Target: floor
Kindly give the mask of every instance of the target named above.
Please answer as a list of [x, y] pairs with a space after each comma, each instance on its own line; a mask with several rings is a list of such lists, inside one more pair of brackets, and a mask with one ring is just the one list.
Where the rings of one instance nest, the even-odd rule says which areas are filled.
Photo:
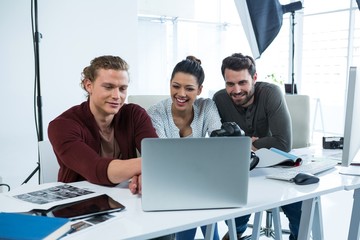
[[[329, 240], [333, 240], [346, 239], [347, 237], [349, 226], [351, 213], [353, 196], [353, 191], [341, 191], [334, 193], [325, 195], [321, 197], [321, 204], [323, 219], [322, 218], [323, 224], [324, 239]], [[218, 225], [220, 240], [227, 231], [227, 225], [223, 222], [219, 222]], [[288, 228], [287, 223], [288, 225], [287, 219], [283, 213], [281, 213], [282, 228]], [[196, 235], [196, 239], [203, 239], [202, 233], [198, 230]], [[265, 236], [261, 236], [260, 240], [272, 239]], [[247, 228], [246, 235], [251, 234], [251, 228]], [[284, 234], [282, 239], [286, 240], [288, 239], [288, 235]], [[263, 222], [265, 217], [265, 213], [263, 216]], [[251, 218], [249, 223], [253, 223]]]

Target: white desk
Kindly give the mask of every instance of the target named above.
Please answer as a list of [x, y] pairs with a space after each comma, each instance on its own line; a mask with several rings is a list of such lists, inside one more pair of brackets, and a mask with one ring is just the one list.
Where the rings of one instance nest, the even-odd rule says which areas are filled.
[[[89, 236], [96, 238], [113, 238], [118, 235], [120, 239], [127, 239], [152, 238], [180, 231], [199, 226], [206, 225], [216, 222], [265, 210], [300, 201], [304, 201], [303, 206], [303, 215], [300, 227], [299, 239], [309, 239], [310, 230], [313, 217], [316, 210], [316, 203], [321, 195], [341, 190], [344, 188], [340, 177], [337, 173], [321, 176], [321, 181], [317, 184], [303, 186], [299, 186], [289, 183], [275, 180], [265, 179], [263, 169], [252, 172], [250, 180], [248, 205], [242, 208], [232, 209], [204, 210], [191, 211], [147, 212], [143, 212], [141, 208], [141, 198], [131, 195], [128, 189], [112, 189], [108, 194], [115, 198], [126, 206], [127, 210], [120, 213], [118, 218], [104, 224], [69, 237], [69, 239], [88, 239]], [[85, 186], [89, 183], [82, 183], [81, 187]], [[315, 229], [321, 229], [321, 225]]]
[[[153, 238], [181, 231], [198, 226], [208, 225], [216, 222], [270, 209], [299, 201], [304, 201], [303, 208], [303, 213], [300, 227], [299, 240], [308, 239], [311, 228], [314, 213], [316, 213], [316, 203], [321, 195], [345, 189], [341, 176], [335, 172], [321, 176], [320, 183], [303, 186], [298, 186], [291, 183], [268, 179], [264, 177], [264, 169], [259, 169], [251, 172], [248, 205], [242, 208], [186, 211], [150, 212], [143, 212], [141, 206], [141, 198], [135, 195], [132, 195], [128, 189], [124, 187], [109, 188], [91, 184], [87, 182], [79, 182], [72, 185], [100, 192], [106, 193], [127, 207], [123, 212], [116, 213], [117, 217], [113, 219], [84, 230], [66, 237], [65, 239], [144, 239]], [[36, 190], [36, 186], [22, 186], [19, 190], [15, 189], [14, 191], [26, 190], [31, 191]], [[318, 222], [317, 230], [321, 232], [321, 222]], [[0, 205], [0, 211], [6, 211], [6, 207]], [[165, 197], [162, 201], [167, 201]], [[235, 228], [234, 230], [232, 237], [235, 233]]]
[[[354, 190], [353, 199], [353, 204], [351, 217], [349, 230], [348, 235], [348, 240], [360, 239], [360, 182], [360, 176], [345, 175], [339, 174], [340, 178], [345, 190], [350, 191]], [[313, 146], [309, 148], [309, 155], [312, 155], [313, 157], [326, 158], [334, 154], [341, 152], [341, 150], [335, 149], [336, 150], [328, 149], [323, 149], [319, 146]], [[350, 166], [353, 167], [360, 168], [360, 166]], [[337, 167], [337, 171], [341, 168]], [[302, 151], [302, 149], [299, 150]]]
[[[351, 240], [360, 239], [360, 177], [358, 176], [345, 175], [341, 175], [342, 181], [344, 185], [344, 189], [348, 191], [354, 190], [353, 199], [353, 204], [351, 217], [349, 230], [348, 235], [348, 240]], [[360, 166], [355, 166], [359, 168], [360, 168]]]
[[[281, 202], [266, 209], [271, 209], [294, 202], [303, 201], [302, 208], [302, 213], [299, 231], [298, 239], [309, 239], [311, 231], [313, 231], [313, 239], [323, 239], [322, 218], [320, 199], [321, 196], [332, 192], [343, 190], [344, 186], [341, 177], [336, 169], [333, 169], [319, 175], [320, 179], [319, 183], [309, 185], [301, 186], [291, 183], [268, 179], [264, 180], [262, 176], [255, 180], [258, 182], [253, 187], [259, 189], [258, 185], [265, 182], [272, 181], [263, 185], [263, 187], [268, 188], [269, 191], [263, 190], [263, 196], [269, 196], [273, 194], [280, 198]], [[253, 239], [258, 239], [259, 236], [260, 226], [255, 225], [253, 232]], [[276, 234], [279, 240], [281, 238], [281, 234]], [[261, 169], [261, 171], [267, 172], [267, 169]]]

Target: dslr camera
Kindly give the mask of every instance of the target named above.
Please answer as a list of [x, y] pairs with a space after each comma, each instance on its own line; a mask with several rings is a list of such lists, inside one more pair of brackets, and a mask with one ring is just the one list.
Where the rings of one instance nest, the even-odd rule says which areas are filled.
[[323, 149], [343, 149], [343, 141], [344, 141], [343, 137], [323, 137]]
[[221, 127], [221, 129], [215, 130], [211, 132], [210, 137], [214, 137], [231, 136], [244, 136], [245, 134], [243, 130], [234, 122], [224, 122]]

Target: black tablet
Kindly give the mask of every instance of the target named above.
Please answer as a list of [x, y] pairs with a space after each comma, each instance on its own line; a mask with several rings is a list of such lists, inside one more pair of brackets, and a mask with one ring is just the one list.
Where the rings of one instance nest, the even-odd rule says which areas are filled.
[[88, 217], [96, 215], [114, 212], [123, 210], [126, 207], [109, 196], [105, 194], [75, 202], [57, 206], [47, 211], [42, 212], [41, 215], [49, 216], [50, 217], [54, 217], [69, 218], [70, 220], [74, 220]]

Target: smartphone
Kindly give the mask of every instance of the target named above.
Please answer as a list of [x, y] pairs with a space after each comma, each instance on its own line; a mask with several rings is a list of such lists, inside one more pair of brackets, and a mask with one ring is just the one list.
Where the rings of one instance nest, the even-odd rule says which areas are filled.
[[41, 212], [40, 215], [44, 215], [50, 217], [54, 217], [69, 218], [70, 220], [74, 220], [102, 214], [116, 212], [125, 209], [125, 206], [115, 200], [109, 196], [105, 194], [75, 202], [57, 206], [47, 211]]

